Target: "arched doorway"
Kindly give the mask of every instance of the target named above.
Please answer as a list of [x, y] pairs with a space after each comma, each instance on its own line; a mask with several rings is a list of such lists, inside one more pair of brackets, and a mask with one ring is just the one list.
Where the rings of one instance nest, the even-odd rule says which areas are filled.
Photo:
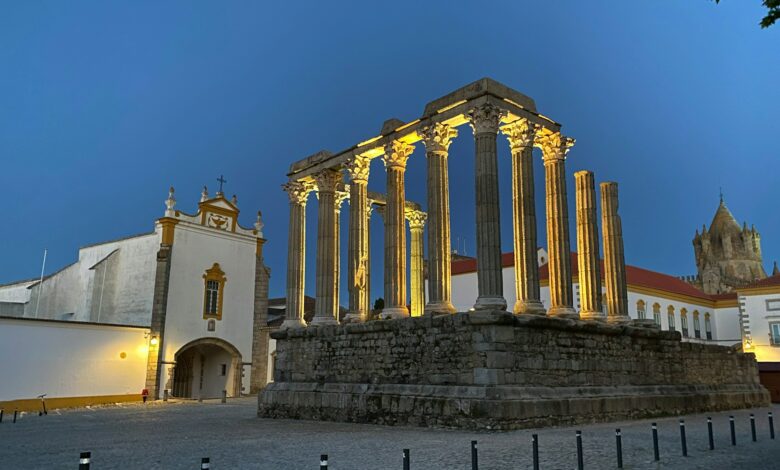
[[222, 391], [226, 389], [228, 397], [240, 396], [242, 373], [242, 360], [240, 352], [231, 344], [226, 341], [215, 338], [202, 338], [186, 344], [176, 353], [173, 379], [172, 396], [182, 398], [218, 398], [222, 396]]

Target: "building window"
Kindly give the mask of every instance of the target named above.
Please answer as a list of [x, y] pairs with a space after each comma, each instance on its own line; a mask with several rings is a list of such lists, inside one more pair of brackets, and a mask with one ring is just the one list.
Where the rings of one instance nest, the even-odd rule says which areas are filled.
[[653, 308], [653, 314], [654, 320], [656, 324], [660, 329], [661, 326], [661, 312], [660, 314], [661, 309], [660, 305], [658, 303], [654, 303]]
[[694, 337], [697, 338], [701, 338], [700, 325], [700, 318], [698, 310], [694, 310], [693, 315]]
[[227, 369], [227, 365], [225, 364], [221, 364], [221, 376], [226, 376]]
[[637, 303], [637, 318], [641, 320], [647, 319], [646, 318], [645, 304], [643, 300], [639, 300]]
[[671, 331], [676, 331], [675, 324], [675, 316], [674, 307], [670, 305], [667, 310], [668, 314], [668, 330]]
[[681, 324], [681, 329], [683, 337], [688, 337], [688, 328], [687, 309], [683, 308], [682, 308], [680, 312]]
[[776, 299], [768, 299], [764, 302], [766, 302], [766, 310], [769, 311], [780, 311], [780, 299], [774, 298]]
[[221, 320], [222, 316], [222, 311], [224, 292], [224, 286], [226, 282], [225, 276], [218, 263], [214, 263], [212, 267], [205, 271], [203, 276], [205, 288], [204, 295], [203, 319], [214, 319]]
[[705, 327], [706, 339], [708, 340], [712, 340], [711, 320], [710, 315], [709, 313], [705, 313]]

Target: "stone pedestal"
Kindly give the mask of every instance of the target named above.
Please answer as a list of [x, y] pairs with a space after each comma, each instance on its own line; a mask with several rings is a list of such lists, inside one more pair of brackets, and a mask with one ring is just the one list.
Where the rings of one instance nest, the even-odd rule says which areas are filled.
[[489, 309], [505, 310], [507, 305], [503, 292], [502, 264], [501, 257], [499, 193], [497, 152], [496, 141], [499, 124], [504, 112], [488, 103], [470, 111], [468, 115], [469, 121], [474, 133], [475, 145], [476, 212], [477, 269], [478, 287], [478, 296], [474, 308], [478, 310]]
[[500, 430], [655, 417], [769, 405], [769, 394], [760, 384], [754, 355], [737, 353], [726, 347], [681, 342], [680, 333], [622, 325], [495, 311], [474, 312], [370, 322], [309, 330], [292, 329], [271, 333], [278, 342], [274, 381], [259, 396], [258, 416], [265, 417]]
[[580, 297], [580, 319], [604, 320], [604, 315], [602, 311], [600, 265], [596, 199], [593, 173], [589, 171], [580, 171], [575, 173], [576, 201], [577, 248], [578, 258], [578, 274]]

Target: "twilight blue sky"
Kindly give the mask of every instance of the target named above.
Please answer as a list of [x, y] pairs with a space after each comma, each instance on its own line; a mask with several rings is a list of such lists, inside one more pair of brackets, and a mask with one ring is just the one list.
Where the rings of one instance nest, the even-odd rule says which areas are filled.
[[[764, 12], [758, 0], [726, 1], [719, 5], [706, 0], [516, 1], [472, 2], [310, 2], [4, 2], [0, 9], [0, 153], [5, 213], [0, 229], [0, 283], [37, 276], [44, 247], [49, 249], [48, 273], [76, 260], [78, 246], [151, 230], [155, 218], [162, 216], [168, 185], [175, 185], [179, 209], [193, 211], [203, 183], [213, 189], [221, 172], [227, 177], [226, 194], [238, 194], [242, 225], [251, 225], [256, 209], [262, 209], [266, 219], [267, 262], [272, 268], [271, 296], [283, 295], [286, 264], [288, 201], [281, 189], [289, 163], [324, 148], [337, 151], [377, 134], [385, 118], [414, 119], [420, 115], [426, 102], [487, 75], [534, 98], [540, 112], [562, 123], [564, 132], [578, 139], [568, 161], [570, 209], [573, 205], [573, 171], [592, 169], [598, 181], [618, 180], [628, 263], [676, 275], [695, 273], [691, 240], [695, 229], [712, 219], [721, 185], [728, 205], [739, 221], [747, 220], [761, 230], [766, 268], [780, 256], [780, 219], [777, 215], [779, 169], [777, 143], [780, 118], [780, 25], [762, 31], [757, 25]], [[474, 252], [473, 140], [466, 126], [450, 149], [452, 236], [465, 238], [468, 255]], [[511, 250], [510, 164], [505, 139], [499, 138], [504, 251]], [[425, 203], [423, 149], [417, 149], [410, 160], [407, 176], [407, 198]], [[316, 201], [309, 202], [307, 293], [313, 294]], [[545, 244], [542, 166], [536, 165], [540, 244]], [[384, 192], [384, 172], [379, 161], [373, 162], [370, 189]], [[381, 261], [381, 226], [378, 216], [373, 222], [372, 254]], [[373, 264], [372, 298], [381, 295], [381, 262]]]

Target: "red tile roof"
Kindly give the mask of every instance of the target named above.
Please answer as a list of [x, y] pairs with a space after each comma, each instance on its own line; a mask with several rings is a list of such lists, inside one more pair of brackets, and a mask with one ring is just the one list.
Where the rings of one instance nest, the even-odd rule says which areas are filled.
[[[710, 301], [736, 298], [736, 293], [730, 293], [714, 295], [707, 294], [690, 284], [676, 277], [661, 273], [640, 268], [635, 266], [627, 265], [626, 269], [627, 281], [629, 285], [650, 288]], [[455, 275], [476, 272], [477, 266], [475, 258], [452, 261], [452, 274]], [[514, 257], [512, 252], [502, 254], [502, 267], [514, 266]], [[572, 276], [576, 277], [578, 273], [577, 252], [572, 252], [570, 257]], [[539, 269], [540, 280], [549, 280], [548, 264], [543, 264]], [[780, 284], [780, 274], [777, 278], [777, 283]], [[603, 260], [602, 262], [602, 273], [603, 271]]]

